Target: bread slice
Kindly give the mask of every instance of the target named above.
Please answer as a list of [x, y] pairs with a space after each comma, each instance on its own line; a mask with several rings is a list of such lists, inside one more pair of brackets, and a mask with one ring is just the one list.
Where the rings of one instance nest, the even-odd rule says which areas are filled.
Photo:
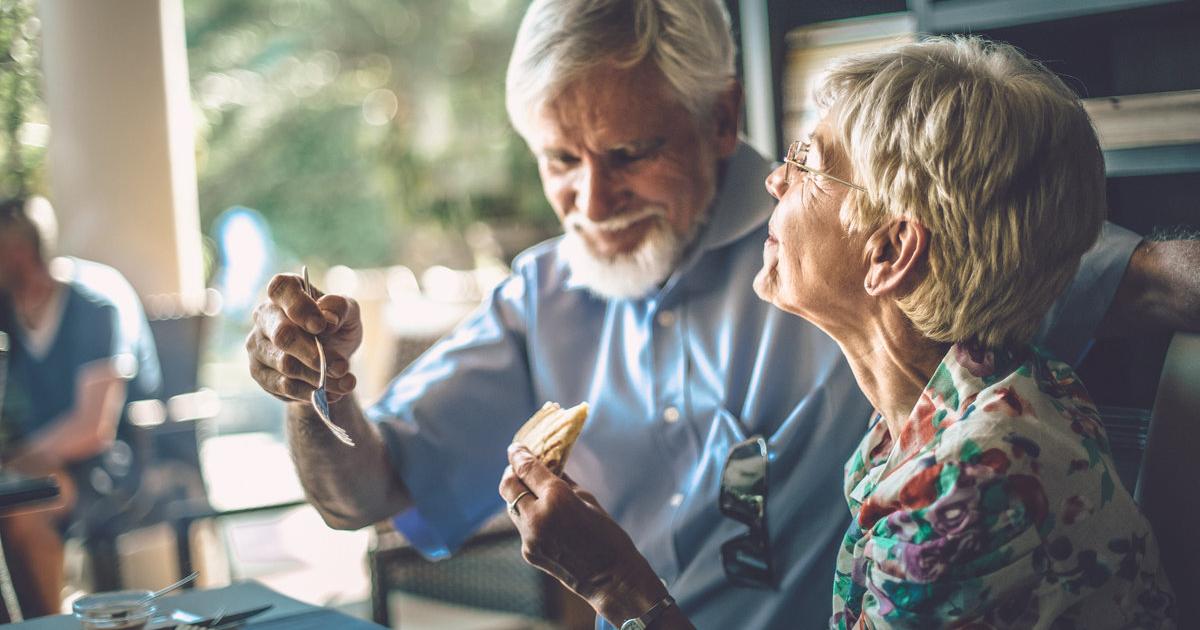
[[555, 402], [547, 402], [517, 431], [513, 442], [525, 445], [556, 475], [561, 475], [565, 462], [573, 445], [579, 436], [586, 421], [589, 407], [585, 402], [565, 410]]

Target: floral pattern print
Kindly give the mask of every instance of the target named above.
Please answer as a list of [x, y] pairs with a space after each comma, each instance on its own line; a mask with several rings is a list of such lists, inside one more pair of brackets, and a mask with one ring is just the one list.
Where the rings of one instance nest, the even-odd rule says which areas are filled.
[[950, 349], [895, 437], [878, 413], [846, 467], [845, 492], [853, 518], [840, 549], [834, 583], [832, 628], [867, 628], [1174, 628], [1175, 600], [1158, 563], [1158, 552], [1150, 527], [1116, 477], [1107, 439], [1094, 404], [1071, 368], [1032, 347], [1017, 351], [985, 351], [959, 344]]

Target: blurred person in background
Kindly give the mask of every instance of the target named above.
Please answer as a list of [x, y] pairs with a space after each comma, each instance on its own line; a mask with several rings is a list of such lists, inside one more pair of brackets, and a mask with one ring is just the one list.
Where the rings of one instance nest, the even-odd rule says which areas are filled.
[[[728, 15], [721, 0], [536, 0], [526, 12], [510, 62], [506, 89], [510, 118], [537, 160], [543, 187], [566, 232], [517, 256], [511, 273], [460, 326], [400, 374], [380, 401], [363, 411], [355, 399], [350, 358], [362, 341], [362, 322], [355, 301], [335, 294], [309, 299], [295, 274], [273, 277], [246, 341], [252, 377], [268, 392], [287, 402], [287, 438], [307, 495], [331, 527], [353, 530], [388, 517], [413, 545], [430, 557], [446, 557], [504, 505], [495, 493], [513, 433], [546, 400], [591, 403], [592, 413], [566, 468], [570, 476], [592, 491], [699, 628], [791, 628], [822, 626], [829, 617], [829, 575], [849, 519], [841, 489], [842, 466], [861, 438], [862, 426], [843, 419], [869, 416], [870, 409], [837, 345], [819, 329], [758, 299], [748, 281], [759, 270], [774, 200], [761, 186], [773, 165], [738, 138], [741, 101]], [[1039, 338], [1060, 356], [1077, 363], [1094, 335], [1150, 328], [1200, 328], [1200, 242], [1145, 243], [1127, 230], [1109, 225], [1040, 330]], [[722, 468], [735, 445], [760, 435], [770, 452], [769, 518], [745, 541], [746, 525], [723, 514], [718, 505]], [[358, 446], [348, 449], [324, 427], [308, 402], [318, 378], [315, 335], [328, 355], [333, 420], [348, 431]], [[629, 598], [618, 616], [644, 614], [651, 602]], [[608, 566], [599, 581], [618, 578], [620, 567]]]
[[55, 227], [52, 207], [43, 197], [9, 199], [0, 203], [0, 329], [8, 334], [11, 346], [0, 423], [0, 467], [29, 476], [55, 476], [64, 492], [53, 509], [24, 512], [0, 518], [0, 535], [23, 609], [29, 617], [59, 612], [63, 582], [63, 536], [69, 524], [84, 517], [100, 499], [113, 494], [129, 474], [132, 454], [127, 445], [115, 441], [127, 399], [154, 397], [162, 379], [152, 337], [137, 294], [118, 271], [98, 263], [70, 258], [51, 259]]

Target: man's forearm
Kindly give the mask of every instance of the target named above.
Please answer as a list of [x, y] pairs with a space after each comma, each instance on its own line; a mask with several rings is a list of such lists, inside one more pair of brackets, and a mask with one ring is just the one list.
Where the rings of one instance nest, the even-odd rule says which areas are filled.
[[1142, 242], [1134, 253], [1109, 311], [1101, 325], [1100, 336], [1127, 336], [1140, 333], [1167, 330], [1200, 331], [1200, 240], [1147, 240]]
[[288, 409], [287, 433], [290, 450], [306, 495], [329, 526], [338, 529], [357, 529], [391, 516], [408, 507], [411, 502], [408, 492], [394, 471], [378, 428], [364, 418], [361, 408], [352, 395], [331, 405], [331, 413], [337, 424], [348, 431], [356, 445], [352, 448], [338, 441], [320, 419], [310, 405], [290, 402]]

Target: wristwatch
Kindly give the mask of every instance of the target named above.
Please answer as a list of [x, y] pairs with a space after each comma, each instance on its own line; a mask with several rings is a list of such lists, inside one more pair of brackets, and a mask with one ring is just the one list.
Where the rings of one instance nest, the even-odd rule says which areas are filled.
[[674, 598], [668, 595], [653, 606], [645, 613], [641, 616], [624, 621], [620, 627], [620, 630], [645, 630], [651, 626], [666, 610], [675, 604]]

